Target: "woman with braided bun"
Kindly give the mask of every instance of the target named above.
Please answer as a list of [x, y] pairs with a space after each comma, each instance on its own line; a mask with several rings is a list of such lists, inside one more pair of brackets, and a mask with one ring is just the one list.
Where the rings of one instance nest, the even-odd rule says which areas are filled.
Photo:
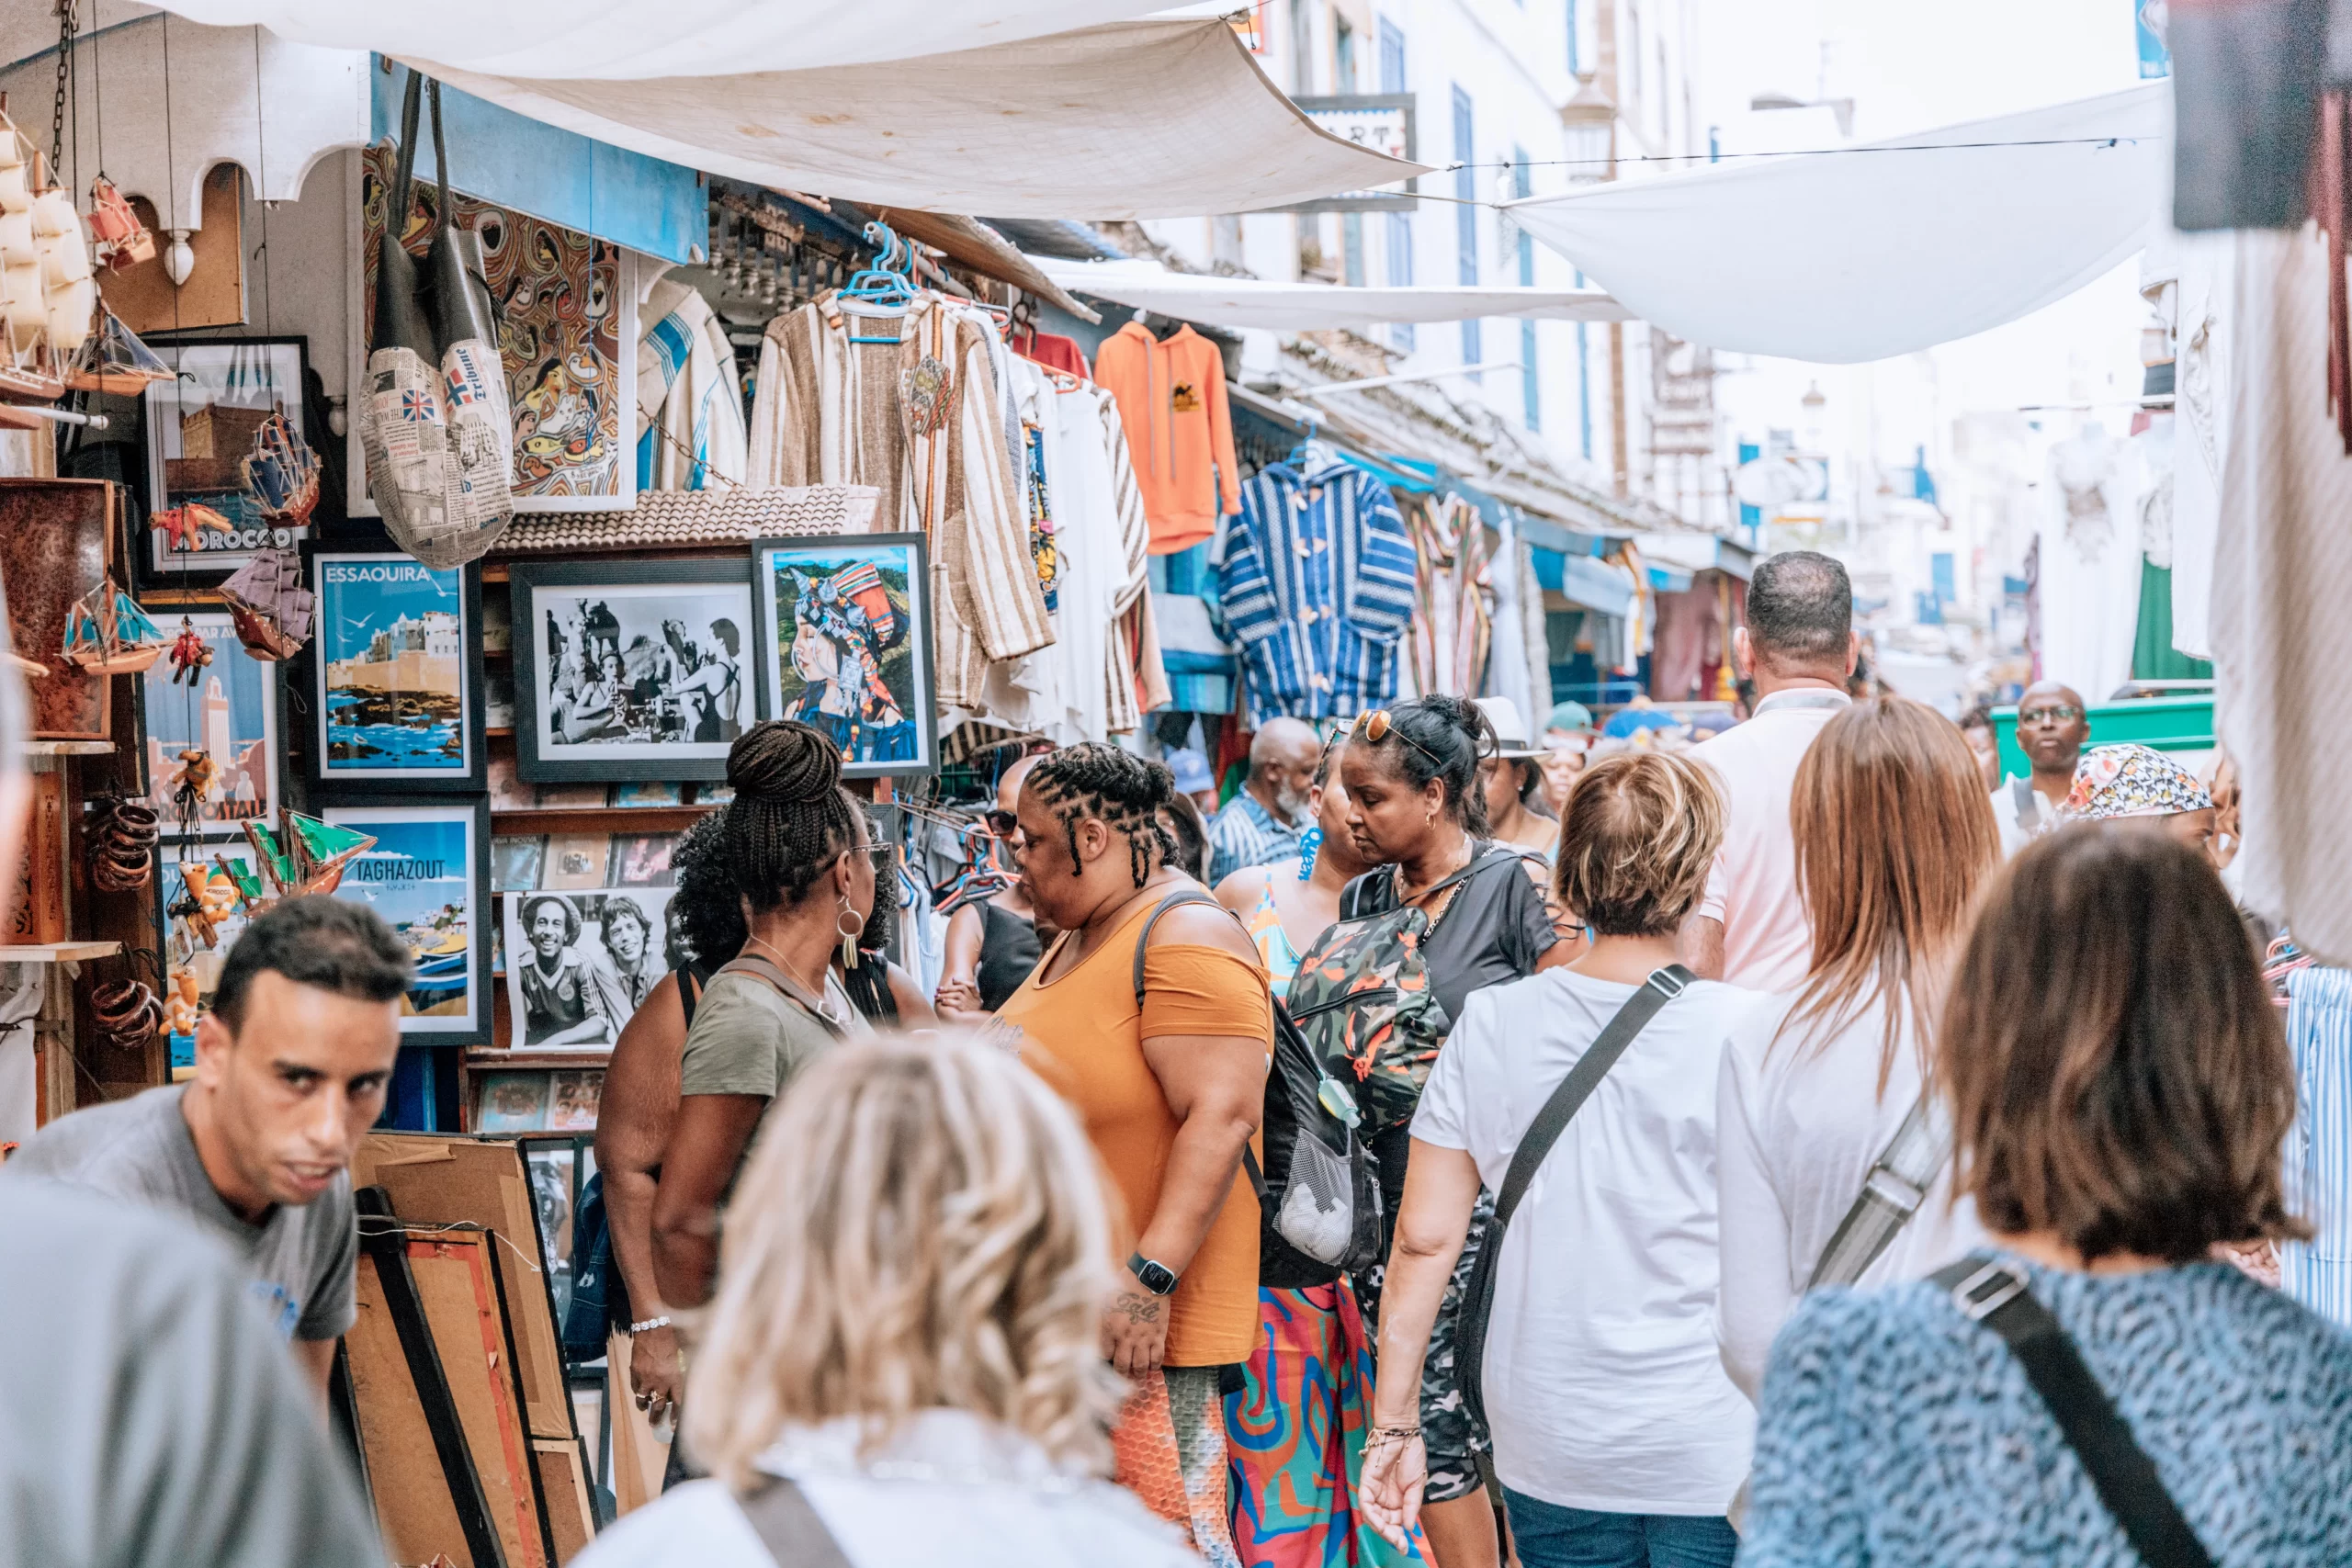
[[663, 1157], [654, 1212], [654, 1271], [661, 1300], [672, 1307], [700, 1305], [708, 1296], [718, 1252], [718, 1211], [766, 1109], [800, 1068], [842, 1038], [871, 1032], [831, 972], [831, 958], [863, 931], [877, 894], [868, 825], [860, 804], [842, 787], [841, 753], [820, 730], [794, 721], [768, 721], [747, 731], [730, 748], [727, 778], [736, 795], [726, 813], [723, 847], [749, 919], [741, 951], [710, 978], [685, 1037], [680, 1065], [680, 1102]]
[[1240, 1164], [1259, 1123], [1273, 1029], [1266, 971], [1243, 927], [1170, 862], [1176, 849], [1159, 815], [1176, 793], [1170, 771], [1113, 746], [1090, 742], [1043, 759], [1023, 782], [1012, 840], [1025, 889], [1041, 919], [1061, 932], [1028, 979], [997, 1011], [997, 1027], [1016, 1032], [1021, 1057], [1077, 1110], [1125, 1213], [1132, 1251], [1102, 1317], [1105, 1355], [1135, 1388], [1114, 1435], [1118, 1480], [1180, 1527], [1206, 1562], [1234, 1568], [1221, 1387], [1227, 1371], [1250, 1357], [1257, 1326], [1259, 1212]]

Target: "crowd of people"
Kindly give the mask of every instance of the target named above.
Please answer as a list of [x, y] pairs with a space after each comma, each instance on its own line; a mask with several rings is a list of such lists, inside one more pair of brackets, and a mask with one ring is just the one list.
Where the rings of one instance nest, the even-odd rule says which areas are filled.
[[[888, 958], [891, 862], [822, 729], [772, 720], [734, 740], [726, 805], [680, 846], [670, 972], [639, 990], [606, 1076], [596, 1145], [616, 1272], [609, 1345], [642, 1412], [679, 1419], [666, 1494], [598, 1538], [588, 1566], [923, 1563], [1647, 1568], [2028, 1562], [2312, 1565], [2352, 1562], [2352, 1338], [2258, 1282], [2263, 1251], [2309, 1230], [2280, 1182], [2297, 1092], [2278, 1020], [2222, 875], [2233, 797], [2147, 747], [2097, 745], [2079, 694], [2038, 684], [2018, 716], [2027, 774], [2002, 778], [1987, 730], [1894, 695], [1855, 697], [1851, 586], [1835, 560], [1797, 551], [1758, 564], [1733, 649], [1752, 716], [1690, 750], [1593, 747], [1590, 715], [1564, 704], [1532, 734], [1509, 702], [1427, 696], [1317, 730], [1269, 722], [1221, 809], [1205, 777], [1098, 743], [1018, 759], [984, 818], [1013, 884], [956, 914], [932, 995]], [[293, 1368], [318, 1392], [351, 1309], [356, 1227], [346, 1168], [390, 1072], [407, 954], [361, 906], [298, 898], [254, 920], [230, 954], [191, 1082], [60, 1119], [0, 1177], [0, 1235], [35, 1261], [80, 1238], [88, 1268], [44, 1268], [0, 1296], [0, 1322], [61, 1348], [0, 1467], [0, 1495], [40, 1501], [0, 1523], [0, 1551], [68, 1540], [64, 1562], [380, 1562]], [[1343, 1258], [1304, 1248], [1292, 1210], [1339, 1201], [1301, 1171], [1300, 1139], [1379, 1201]], [[229, 1243], [267, 1319], [223, 1307], [227, 1266], [152, 1219], [100, 1224], [68, 1185], [167, 1212]], [[172, 1482], [63, 1474], [103, 1461], [101, 1387]], [[1272, 1136], [1283, 1062], [1306, 1062], [1320, 1123]], [[162, 1544], [90, 1498], [171, 1496]], [[161, 1315], [178, 1374], [126, 1366]], [[209, 1503], [172, 1466], [234, 1483]]]

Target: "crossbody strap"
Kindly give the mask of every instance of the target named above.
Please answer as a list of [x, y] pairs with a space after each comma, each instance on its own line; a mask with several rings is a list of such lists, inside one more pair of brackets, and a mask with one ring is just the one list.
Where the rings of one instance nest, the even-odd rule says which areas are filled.
[[800, 1488], [790, 1480], [775, 1478], [750, 1495], [736, 1498], [739, 1508], [779, 1568], [852, 1568], [850, 1561]]
[[1829, 1285], [1850, 1285], [1859, 1280], [1912, 1219], [1949, 1159], [1951, 1145], [1951, 1130], [1930, 1089], [1925, 1088], [1869, 1172], [1860, 1190], [1822, 1254], [1806, 1286], [1807, 1292]]
[[[1139, 1010], [1144, 1001], [1146, 989], [1145, 976], [1147, 949], [1150, 932], [1161, 918], [1172, 908], [1193, 904], [1204, 904], [1224, 909], [1215, 897], [1196, 887], [1187, 887], [1171, 894], [1157, 905], [1142, 924], [1135, 947], [1132, 974], [1134, 992]], [[1255, 1149], [1245, 1143], [1242, 1155], [1242, 1168], [1262, 1209], [1267, 1202], [1267, 1189]]]
[[2038, 794], [2029, 777], [2012, 780], [2012, 787], [2016, 818], [2019, 827], [2030, 834], [2040, 827], [2041, 807]]
[[1571, 1120], [1639, 1033], [1667, 1002], [1680, 995], [1696, 977], [1689, 969], [1677, 963], [1654, 971], [1611, 1020], [1542, 1107], [1517, 1146], [1498, 1195], [1493, 1225], [1498, 1230], [1508, 1223], [1533, 1178]]
[[2195, 1535], [2153, 1465], [2064, 1330], [2032, 1292], [2021, 1268], [1978, 1253], [1931, 1276], [1963, 1314], [1991, 1329], [2007, 1344], [2146, 1568], [2213, 1568], [2213, 1561]]

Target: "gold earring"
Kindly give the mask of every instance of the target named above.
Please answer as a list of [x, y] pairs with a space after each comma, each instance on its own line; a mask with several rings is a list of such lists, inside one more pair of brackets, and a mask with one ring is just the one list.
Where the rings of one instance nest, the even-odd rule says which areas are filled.
[[841, 940], [841, 960], [844, 971], [855, 968], [857, 962], [856, 938], [862, 933], [864, 922], [857, 919], [845, 893], [841, 896], [841, 913], [837, 919], [837, 932]]

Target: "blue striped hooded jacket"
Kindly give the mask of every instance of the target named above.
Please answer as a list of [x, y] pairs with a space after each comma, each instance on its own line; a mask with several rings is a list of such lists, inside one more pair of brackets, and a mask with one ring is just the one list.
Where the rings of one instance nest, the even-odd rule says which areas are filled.
[[1409, 537], [1385, 485], [1365, 471], [1339, 459], [1304, 474], [1283, 463], [1268, 467], [1244, 487], [1242, 513], [1230, 527], [1220, 571], [1220, 600], [1232, 637], [1240, 648], [1250, 725], [1253, 729], [1271, 717], [1346, 718], [1391, 700], [1396, 688], [1397, 645], [1415, 610], [1415, 556]]

